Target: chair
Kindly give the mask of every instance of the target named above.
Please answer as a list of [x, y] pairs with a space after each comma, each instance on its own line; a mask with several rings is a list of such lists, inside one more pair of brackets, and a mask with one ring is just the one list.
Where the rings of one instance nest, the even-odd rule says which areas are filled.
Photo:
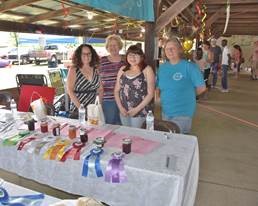
[[[154, 122], [154, 130], [162, 131], [166, 132], [175, 133], [180, 133], [180, 129], [178, 125], [175, 123], [170, 121], [166, 121], [158, 119], [155, 119]], [[140, 128], [145, 129], [146, 127], [146, 120], [142, 125], [142, 127]]]
[[19, 88], [23, 85], [27, 85], [42, 86], [48, 86], [48, 84], [46, 76], [42, 74], [17, 74], [16, 76], [16, 80], [18, 88]]

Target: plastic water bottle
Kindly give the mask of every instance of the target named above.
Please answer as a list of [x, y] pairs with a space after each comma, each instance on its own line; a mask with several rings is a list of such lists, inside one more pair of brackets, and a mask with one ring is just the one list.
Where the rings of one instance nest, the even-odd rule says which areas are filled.
[[14, 99], [12, 99], [10, 103], [10, 106], [13, 118], [16, 119], [17, 117], [17, 105]]
[[86, 112], [85, 108], [83, 104], [81, 104], [79, 108], [79, 121], [81, 125], [85, 124], [85, 120]]
[[154, 116], [151, 110], [149, 110], [147, 115], [146, 118], [146, 129], [149, 130], [154, 130]]

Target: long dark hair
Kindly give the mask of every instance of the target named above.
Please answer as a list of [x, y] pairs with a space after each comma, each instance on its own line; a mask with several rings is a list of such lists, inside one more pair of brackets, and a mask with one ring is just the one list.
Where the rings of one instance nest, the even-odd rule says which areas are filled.
[[140, 63], [139, 64], [140, 69], [141, 71], [145, 69], [147, 65], [145, 62], [145, 56], [142, 50], [139, 46], [135, 45], [133, 45], [129, 47], [126, 53], [125, 60], [126, 58], [126, 67], [122, 70], [125, 71], [129, 70], [131, 65], [129, 63], [127, 60], [128, 54], [131, 53], [135, 54], [140, 55], [141, 59]]
[[73, 65], [77, 68], [82, 68], [83, 66], [83, 64], [81, 58], [82, 51], [83, 47], [85, 47], [89, 48], [89, 49], [91, 53], [91, 60], [89, 64], [91, 67], [95, 67], [99, 65], [99, 57], [95, 50], [91, 45], [87, 44], [81, 44], [75, 51], [73, 57], [72, 56], [72, 61]]

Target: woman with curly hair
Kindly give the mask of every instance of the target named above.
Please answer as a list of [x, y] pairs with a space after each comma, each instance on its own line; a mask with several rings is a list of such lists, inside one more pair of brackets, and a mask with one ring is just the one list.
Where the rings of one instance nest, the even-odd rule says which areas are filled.
[[75, 51], [72, 61], [73, 67], [69, 69], [67, 80], [67, 92], [70, 97], [71, 101], [70, 110], [71, 118], [78, 118], [78, 109], [82, 103], [85, 108], [90, 104], [94, 103], [96, 98], [97, 93], [102, 94], [102, 87], [100, 83], [100, 79], [97, 68], [99, 64], [99, 58], [96, 52], [92, 46], [87, 44], [81, 44]]

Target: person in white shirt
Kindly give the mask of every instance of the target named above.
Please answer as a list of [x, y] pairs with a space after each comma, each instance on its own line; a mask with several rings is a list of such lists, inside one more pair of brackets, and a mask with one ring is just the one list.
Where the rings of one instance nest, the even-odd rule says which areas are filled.
[[224, 92], [228, 92], [228, 83], [227, 79], [228, 74], [227, 74], [231, 59], [230, 52], [230, 51], [227, 45], [227, 40], [225, 39], [223, 39], [221, 44], [223, 48], [222, 55], [222, 81], [221, 79], [222, 90], [220, 91]]

